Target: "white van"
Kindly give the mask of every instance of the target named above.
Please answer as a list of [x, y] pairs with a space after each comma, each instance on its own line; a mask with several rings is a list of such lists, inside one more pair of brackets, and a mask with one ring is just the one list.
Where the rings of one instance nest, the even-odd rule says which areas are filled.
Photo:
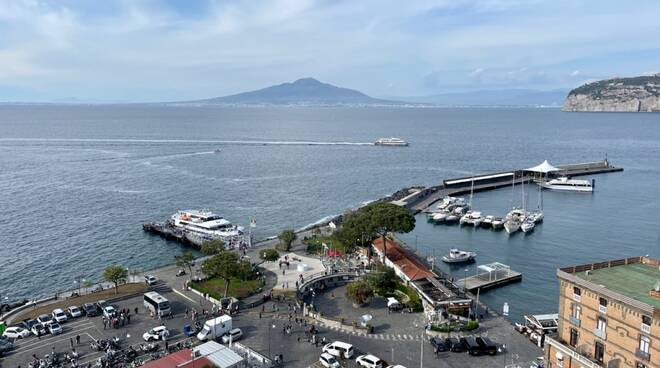
[[327, 368], [339, 368], [341, 367], [338, 361], [337, 361], [335, 357], [327, 353], [322, 353], [319, 359], [320, 364], [324, 367]]
[[353, 356], [354, 352], [353, 345], [349, 344], [339, 341], [335, 341], [324, 346], [322, 350], [325, 353], [327, 353], [336, 357], [341, 357], [349, 359]]

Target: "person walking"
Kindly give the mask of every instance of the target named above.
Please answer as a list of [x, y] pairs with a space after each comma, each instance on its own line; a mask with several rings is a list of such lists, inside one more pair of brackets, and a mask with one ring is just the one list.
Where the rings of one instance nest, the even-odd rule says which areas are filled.
[[76, 344], [79, 345], [80, 345], [80, 335], [76, 335]]
[[137, 316], [138, 313], [138, 307], [135, 307], [134, 311]]
[[70, 345], [73, 350], [74, 347], [74, 341], [72, 336], [70, 339]]

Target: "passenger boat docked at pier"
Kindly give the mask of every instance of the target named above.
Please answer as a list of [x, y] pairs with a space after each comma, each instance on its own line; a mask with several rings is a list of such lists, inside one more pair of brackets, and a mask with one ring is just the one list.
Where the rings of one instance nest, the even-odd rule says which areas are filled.
[[221, 216], [217, 215], [212, 212], [203, 210], [184, 210], [172, 215], [169, 222], [172, 227], [183, 229], [196, 234], [203, 236], [217, 237], [223, 239], [235, 237], [243, 235], [243, 227], [234, 225], [229, 221]]
[[393, 137], [389, 137], [391, 138], [380, 138], [376, 140], [374, 144], [376, 145], [385, 146], [408, 146], [408, 142], [402, 139]]
[[465, 251], [453, 248], [455, 249], [450, 249], [449, 254], [443, 256], [442, 258], [443, 262], [456, 264], [457, 263], [464, 263], [471, 262], [475, 261], [476, 253], [474, 252]]
[[559, 177], [561, 178], [554, 179], [547, 181], [542, 181], [538, 182], [538, 185], [544, 188], [554, 190], [568, 191], [585, 192], [593, 192], [594, 180], [571, 179], [567, 177]]

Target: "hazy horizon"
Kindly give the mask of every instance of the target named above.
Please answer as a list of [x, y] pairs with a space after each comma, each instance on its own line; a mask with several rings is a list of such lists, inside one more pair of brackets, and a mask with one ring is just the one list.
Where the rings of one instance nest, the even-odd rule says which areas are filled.
[[656, 73], [660, 60], [659, 25], [654, 17], [660, 12], [660, 2], [641, 0], [625, 3], [610, 0], [598, 2], [559, 0], [471, 0], [399, 2], [332, 2], [297, 0], [255, 1], [199, 1], [165, 0], [86, 2], [71, 0], [0, 0], [0, 99], [4, 102], [51, 102], [77, 100], [84, 102], [156, 102], [204, 99], [249, 91], [309, 77], [341, 87], [355, 89], [374, 97], [415, 97], [468, 91], [523, 89], [544, 91], [567, 90], [591, 80]]

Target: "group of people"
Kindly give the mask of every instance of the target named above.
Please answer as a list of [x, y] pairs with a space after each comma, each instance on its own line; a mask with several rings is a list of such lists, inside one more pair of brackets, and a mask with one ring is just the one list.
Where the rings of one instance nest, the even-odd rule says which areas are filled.
[[123, 308], [118, 312], [116, 312], [112, 315], [108, 317], [104, 316], [102, 317], [104, 329], [112, 327], [113, 328], [117, 328], [125, 325], [130, 323], [130, 319], [131, 317], [129, 308]]

